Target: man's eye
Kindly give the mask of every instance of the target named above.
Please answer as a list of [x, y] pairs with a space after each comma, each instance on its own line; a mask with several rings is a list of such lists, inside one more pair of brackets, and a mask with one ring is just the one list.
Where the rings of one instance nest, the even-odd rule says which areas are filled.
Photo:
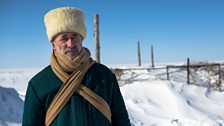
[[68, 40], [68, 38], [62, 38], [61, 41], [64, 42]]

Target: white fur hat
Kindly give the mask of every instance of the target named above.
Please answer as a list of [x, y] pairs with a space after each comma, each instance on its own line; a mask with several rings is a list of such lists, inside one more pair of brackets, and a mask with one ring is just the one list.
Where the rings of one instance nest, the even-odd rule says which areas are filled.
[[55, 36], [63, 32], [74, 32], [79, 33], [82, 37], [82, 39], [85, 39], [86, 35], [86, 31], [85, 18], [84, 14], [80, 9], [69, 7], [62, 7], [58, 8], [51, 10], [45, 14], [44, 19], [44, 21], [48, 38], [50, 42], [52, 42]]

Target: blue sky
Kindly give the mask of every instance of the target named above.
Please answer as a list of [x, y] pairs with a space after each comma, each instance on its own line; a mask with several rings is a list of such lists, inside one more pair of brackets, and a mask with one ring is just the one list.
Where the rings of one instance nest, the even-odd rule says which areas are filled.
[[207, 61], [212, 62], [224, 59], [223, 51], [224, 45], [224, 0], [1, 0], [0, 9], [0, 32], [1, 38], [0, 55], [1, 59], [0, 64], [0, 68], [35, 67], [41, 67], [49, 64], [50, 55], [52, 50], [51, 45], [48, 41], [44, 24], [43, 19], [44, 14], [51, 9], [63, 6], [70, 6], [80, 8], [86, 15], [87, 37], [82, 45], [90, 49], [93, 59], [95, 56], [94, 50], [93, 23], [94, 14], [98, 13], [100, 17], [100, 32], [101, 54], [101, 62], [104, 64], [137, 64], [137, 41], [141, 42], [141, 59], [144, 64], [150, 64], [150, 45], [154, 46], [155, 63], [172, 62], [184, 62], [188, 57], [195, 61]]

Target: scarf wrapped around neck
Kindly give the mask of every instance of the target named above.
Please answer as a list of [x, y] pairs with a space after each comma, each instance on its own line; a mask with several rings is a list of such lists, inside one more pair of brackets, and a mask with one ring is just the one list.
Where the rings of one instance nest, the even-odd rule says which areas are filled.
[[[86, 72], [93, 62], [92, 58], [90, 57], [90, 53], [88, 49], [83, 47], [79, 55], [73, 60], [72, 60], [68, 58], [64, 55], [59, 52], [55, 51], [54, 50], [51, 56], [50, 63], [52, 68], [54, 72], [60, 79], [64, 84], [70, 76], [74, 76], [73, 81], [75, 78], [74, 73], [77, 76], [81, 77], [84, 76], [85, 72]], [[79, 79], [80, 81], [80, 78], [76, 78]]]
[[[94, 62], [90, 56], [90, 53], [88, 49], [83, 47], [79, 55], [73, 60], [71, 60], [64, 55], [58, 52], [54, 51], [53, 52], [51, 56], [50, 63], [53, 70], [56, 75], [62, 80], [63, 84], [54, 98], [47, 111], [45, 120], [45, 124], [46, 126], [50, 125], [50, 124], [57, 115], [73, 94], [68, 92], [72, 92], [77, 91], [78, 88], [83, 87], [81, 84], [81, 82], [84, 76], [87, 71], [94, 63]], [[84, 92], [79, 89], [78, 92]]]

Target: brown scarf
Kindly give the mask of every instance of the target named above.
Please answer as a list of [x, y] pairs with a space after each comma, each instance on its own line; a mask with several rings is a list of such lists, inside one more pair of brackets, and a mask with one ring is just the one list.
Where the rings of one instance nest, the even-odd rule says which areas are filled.
[[[109, 121], [111, 124], [111, 113], [110, 108], [106, 101], [94, 92], [85, 86], [81, 84], [81, 82], [84, 76], [87, 71], [94, 63], [94, 62], [90, 57], [90, 53], [88, 49], [84, 47], [81, 51], [79, 56], [73, 60], [68, 59], [67, 57], [57, 52], [53, 52], [51, 58], [51, 66], [54, 72], [63, 82], [64, 83], [59, 90], [50, 105], [50, 106], [47, 111], [45, 121], [45, 126], [49, 126], [60, 111], [70, 98], [73, 94], [75, 91], [83, 97], [88, 101], [102, 113]], [[71, 75], [68, 73], [72, 73]]]
[[[64, 55], [56, 51], [53, 52], [51, 56], [51, 66], [55, 74], [65, 83], [65, 82], [70, 76], [74, 76], [73, 79], [70, 79], [72, 82], [75, 78], [79, 80], [81, 79], [76, 77], [77, 76], [80, 76], [78, 77], [84, 76], [85, 73], [91, 65], [93, 63], [94, 63], [92, 59], [90, 57], [90, 53], [88, 49], [87, 48], [83, 48], [78, 56], [73, 60], [71, 60]], [[75, 77], [74, 75], [75, 73], [76, 75]], [[74, 74], [71, 74], [72, 73]]]
[[[83, 48], [78, 56], [73, 60], [68, 59], [66, 56], [61, 54], [62, 53], [56, 52], [56, 51], [52, 53], [51, 60], [51, 66], [54, 72], [63, 82], [64, 83], [54, 98], [47, 112], [45, 121], [45, 125], [50, 125], [50, 124], [57, 115], [73, 94], [67, 92], [72, 92], [77, 90], [79, 87], [84, 76], [87, 71], [94, 63], [94, 62], [90, 57], [90, 53], [88, 49], [84, 48]], [[68, 74], [71, 73], [73, 74]], [[56, 97], [59, 96], [61, 97]]]

